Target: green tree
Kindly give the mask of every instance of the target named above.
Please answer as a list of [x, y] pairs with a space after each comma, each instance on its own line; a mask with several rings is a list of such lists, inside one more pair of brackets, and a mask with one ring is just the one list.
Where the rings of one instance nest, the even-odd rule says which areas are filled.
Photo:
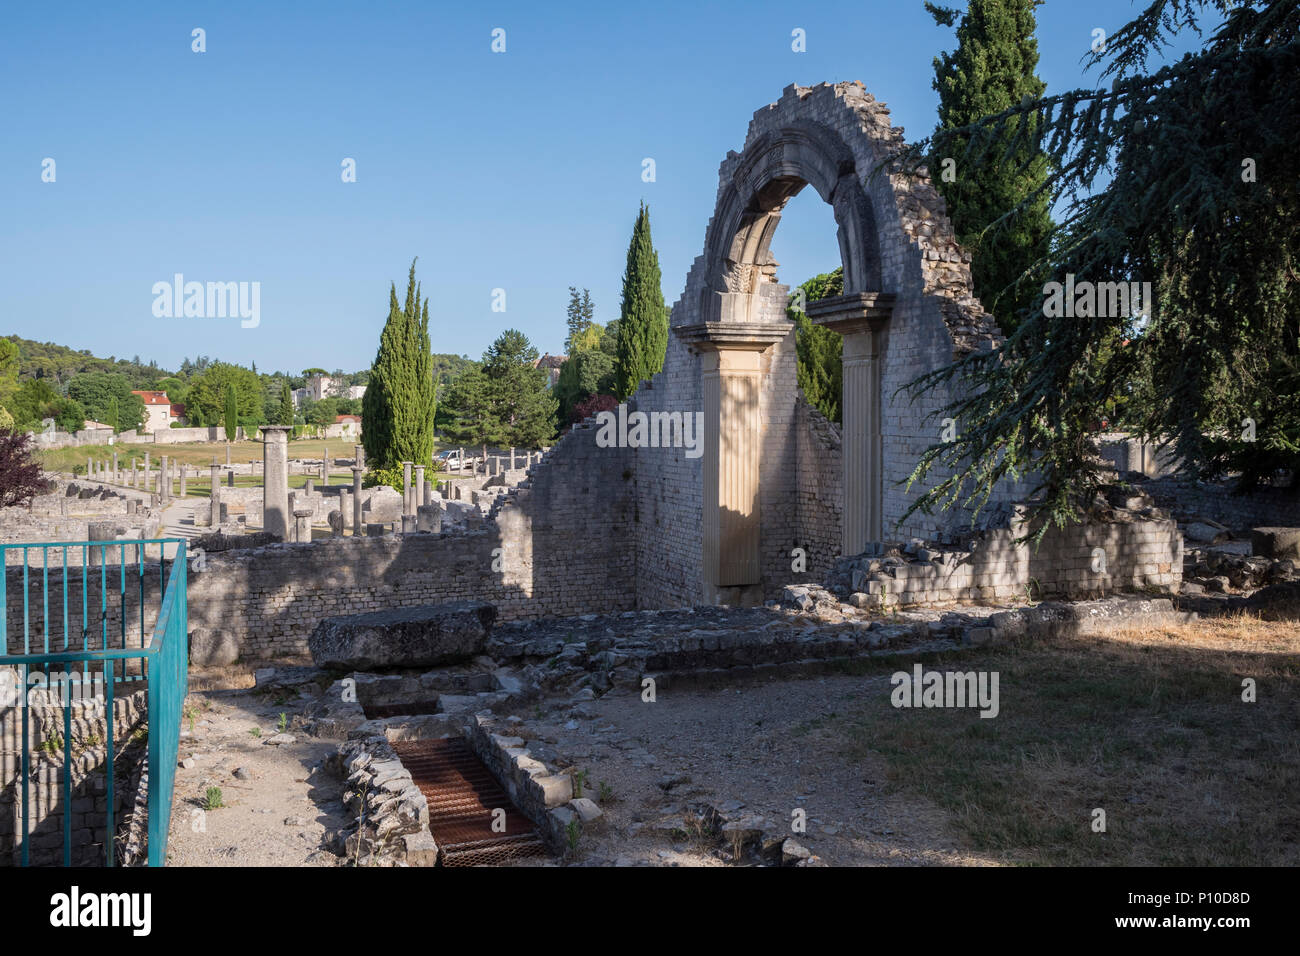
[[538, 353], [523, 333], [509, 328], [495, 340], [483, 357], [483, 370], [488, 380], [492, 417], [498, 424], [502, 443], [510, 446], [529, 448], [547, 444], [554, 438], [558, 403], [548, 386], [548, 376], [544, 370], [536, 367]]
[[[1018, 136], [1013, 122], [1002, 137], [1003, 154], [997, 162], [964, 166], [956, 157], [965, 152], [969, 137], [958, 131], [946, 140], [948, 153], [934, 158], [939, 175], [934, 184], [944, 197], [957, 239], [972, 255], [971, 271], [977, 296], [1007, 334], [1018, 324], [1020, 311], [1041, 300], [1042, 270], [1034, 267], [1046, 253], [1051, 224], [1045, 183], [1049, 166], [1044, 152]], [[1038, 100], [1047, 88], [1034, 72], [1038, 61], [1034, 9], [1043, 0], [971, 0], [965, 13], [928, 3], [924, 4], [939, 25], [951, 26], [960, 14], [957, 49], [934, 58], [934, 89], [940, 94], [938, 131], [955, 131], [1028, 100]], [[1037, 124], [1036, 115], [1025, 120], [1033, 130]]]
[[13, 416], [16, 429], [38, 429], [43, 418], [55, 417], [56, 406], [60, 400], [59, 394], [46, 379], [27, 379], [21, 383], [11, 400], [10, 412]]
[[399, 308], [394, 285], [390, 286], [390, 308], [363, 400], [362, 433], [368, 464], [375, 469], [389, 469], [405, 461], [424, 463], [431, 461], [433, 445], [433, 426], [436, 410], [429, 331], [428, 298], [421, 305], [420, 289], [415, 280], [415, 260], [410, 267], [405, 307]]
[[[81, 403], [89, 418], [112, 425], [119, 430], [139, 428], [144, 422], [144, 405], [140, 397], [133, 394], [130, 380], [125, 375], [114, 372], [90, 371], [77, 374], [67, 381], [67, 395]], [[112, 409], [116, 402], [117, 410]]]
[[294, 408], [291, 391], [287, 381], [281, 384], [277, 415], [275, 420], [278, 425], [294, 425]]
[[18, 388], [18, 378], [20, 357], [17, 343], [7, 338], [0, 338], [0, 408], [8, 408]]
[[566, 310], [566, 323], [568, 332], [565, 345], [566, 353], [571, 354], [587, 329], [594, 325], [594, 307], [587, 289], [583, 288], [581, 296], [575, 287], [569, 287], [570, 300]]
[[561, 423], [568, 421], [576, 405], [593, 394], [613, 394], [615, 385], [615, 370], [613, 357], [598, 349], [573, 350], [562, 366], [555, 390]]
[[186, 402], [186, 417], [193, 425], [210, 427], [223, 425], [225, 421], [227, 394], [232, 391], [236, 401], [238, 424], [250, 428], [261, 424], [264, 420], [263, 388], [258, 375], [244, 367], [218, 361], [210, 363], [192, 379]]
[[[967, 142], [966, 169], [998, 168], [1009, 145], [1048, 152], [1048, 195], [1062, 208], [1044, 263], [1056, 283], [1072, 275], [1089, 282], [1151, 281], [1153, 294], [1143, 309], [1027, 306], [1014, 333], [999, 348], [970, 354], [911, 383], [914, 394], [945, 382], [958, 397], [935, 413], [959, 421], [956, 440], [927, 448], [912, 477], [921, 482], [937, 471], [940, 480], [916, 499], [908, 513], [958, 505], [981, 507], [1004, 479], [1031, 476], [1031, 530], [1073, 524], [1092, 512], [1106, 476], [1093, 442], [1099, 412], [1138, 389], [1131, 413], [1141, 434], [1170, 446], [1185, 473], [1206, 477], [1236, 472], [1247, 487], [1282, 470], [1300, 471], [1300, 341], [1294, 317], [1300, 313], [1300, 180], [1294, 175], [1300, 95], [1300, 7], [1291, 2], [1230, 3], [1226, 0], [1153, 0], [1136, 18], [1112, 33], [1091, 60], [1104, 65], [1098, 85], [1028, 102], [913, 147], [911, 159], [918, 167], [952, 151], [956, 139]], [[1170, 65], [1148, 70], [1147, 63], [1181, 33], [1196, 31], [1207, 12], [1223, 21], [1195, 50]]]
[[487, 445], [495, 445], [504, 442], [504, 430], [492, 398], [493, 387], [481, 364], [473, 363], [452, 382], [440, 405], [439, 412], [442, 434], [452, 443], [480, 446], [485, 457]]
[[57, 429], [72, 433], [84, 429], [87, 416], [84, 408], [77, 400], [68, 398], [61, 398], [56, 400], [51, 410], [55, 419]]
[[[797, 382], [807, 400], [831, 421], [840, 422], [842, 386], [842, 337], [833, 331], [813, 323], [803, 311], [790, 305], [786, 313], [796, 322]], [[842, 267], [838, 267], [830, 273], [818, 275], [801, 284], [804, 302], [809, 302], [842, 294], [843, 280]]]
[[236, 440], [239, 421], [237, 396], [234, 388], [228, 388], [226, 392], [223, 423], [226, 440], [231, 442]]
[[642, 202], [635, 224], [628, 251], [622, 289], [616, 373], [617, 398], [624, 399], [634, 392], [642, 380], [648, 379], [662, 369], [668, 338], [668, 318], [661, 287], [661, 273], [657, 255], [652, 242], [648, 208]]

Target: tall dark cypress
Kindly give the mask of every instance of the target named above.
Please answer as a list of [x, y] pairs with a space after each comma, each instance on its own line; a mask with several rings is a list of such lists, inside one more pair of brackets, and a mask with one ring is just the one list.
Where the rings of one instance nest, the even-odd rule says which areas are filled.
[[[967, 165], [963, 155], [967, 139], [958, 136], [946, 146], [945, 155], [932, 157], [931, 173], [936, 186], [945, 199], [958, 241], [972, 254], [972, 276], [977, 296], [1007, 335], [1019, 324], [1022, 311], [1041, 303], [1042, 272], [1024, 273], [1047, 253], [1051, 220], [1045, 191], [1005, 222], [996, 222], [1044, 184], [1048, 170], [1046, 157], [1020, 146], [996, 164]], [[1034, 8], [1042, 0], [971, 0], [957, 27], [957, 50], [934, 58], [934, 88], [940, 95], [938, 130], [953, 130], [1042, 95], [1047, 87], [1035, 72], [1038, 60]], [[960, 12], [926, 3], [926, 8], [940, 25], [952, 27]]]
[[661, 287], [661, 272], [657, 255], [652, 243], [648, 209], [642, 202], [635, 224], [628, 252], [623, 284], [616, 363], [616, 388], [618, 397], [623, 400], [634, 392], [642, 380], [648, 379], [662, 369], [668, 340], [668, 318]]
[[409, 274], [405, 306], [399, 307], [394, 284], [390, 288], [390, 308], [363, 401], [363, 443], [369, 465], [375, 469], [389, 469], [405, 461], [428, 463], [432, 456], [435, 403], [427, 298], [421, 303], [420, 289], [415, 280], [415, 263], [414, 259]]

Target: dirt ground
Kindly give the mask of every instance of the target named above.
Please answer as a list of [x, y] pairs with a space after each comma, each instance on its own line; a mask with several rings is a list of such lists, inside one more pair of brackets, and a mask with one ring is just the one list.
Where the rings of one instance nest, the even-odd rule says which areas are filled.
[[[303, 699], [277, 703], [264, 694], [243, 691], [191, 693], [187, 706], [194, 719], [184, 721], [179, 758], [193, 758], [192, 767], [178, 766], [168, 850], [169, 866], [276, 866], [337, 865], [338, 858], [322, 849], [326, 832], [346, 824], [338, 779], [319, 770], [321, 762], [337, 749], [338, 742], [309, 737], [290, 731], [291, 742], [274, 743], [280, 713], [289, 720], [302, 709]], [[222, 808], [202, 810], [208, 787], [220, 787]]]
[[[600, 801], [607, 822], [594, 834], [586, 835], [568, 862], [584, 865], [724, 865], [726, 857], [712, 845], [686, 838], [677, 827], [681, 806], [701, 801], [762, 815], [769, 824], [791, 820], [794, 809], [805, 810], [807, 832], [789, 832], [830, 865], [972, 865], [992, 862], [962, 850], [945, 825], [943, 813], [924, 801], [886, 794], [882, 761], [847, 764], [826, 737], [821, 718], [851, 705], [864, 694], [888, 693], [887, 678], [842, 676], [710, 689], [665, 690], [654, 703], [643, 703], [638, 694], [612, 693], [597, 701], [518, 715], [524, 719], [520, 734], [552, 744], [559, 765], [585, 772], [585, 794]], [[193, 758], [193, 767], [178, 767], [168, 858], [170, 865], [290, 866], [339, 864], [343, 861], [324, 849], [328, 833], [349, 823], [340, 799], [340, 781], [319, 768], [338, 742], [308, 737], [289, 728], [292, 743], [272, 744], [281, 712], [289, 724], [307, 700], [274, 700], [261, 693], [241, 691], [192, 692], [180, 758]], [[222, 809], [202, 810], [204, 795], [212, 785], [221, 788]], [[666, 777], [690, 778], [665, 789]]]
[[[866, 695], [889, 695], [888, 676], [834, 676], [702, 689], [662, 690], [651, 703], [635, 693], [614, 693], [578, 707], [576, 715], [525, 723], [525, 730], [553, 740], [556, 751], [585, 773], [584, 794], [599, 801], [606, 814], [608, 829], [589, 842], [585, 833], [575, 857], [588, 864], [651, 862], [672, 865], [721, 865], [727, 852], [684, 835], [677, 827], [681, 807], [698, 802], [762, 817], [773, 831], [782, 829], [831, 865], [985, 865], [994, 861], [964, 850], [946, 824], [945, 814], [923, 799], [887, 792], [883, 759], [846, 762], [836, 739], [828, 733], [827, 720], [856, 707]], [[804, 833], [793, 829], [797, 809], [804, 811]]]

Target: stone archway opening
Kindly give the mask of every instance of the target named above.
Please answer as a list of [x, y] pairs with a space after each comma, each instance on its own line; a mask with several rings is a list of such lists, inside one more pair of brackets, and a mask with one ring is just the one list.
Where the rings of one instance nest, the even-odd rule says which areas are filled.
[[[748, 604], [771, 595], [791, 577], [790, 543], [810, 533], [824, 564], [836, 554], [858, 554], [896, 525], [901, 533], [924, 533], [933, 519], [906, 514], [909, 493], [898, 486], [931, 441], [920, 424], [950, 397], [932, 389], [923, 399], [894, 400], [902, 385], [972, 349], [989, 347], [997, 331], [972, 294], [968, 257], [954, 240], [939, 195], [924, 177], [910, 177], [894, 165], [905, 147], [901, 131], [890, 126], [887, 109], [856, 83], [787, 88], [779, 101], [755, 112], [741, 151], [729, 153], [721, 165], [716, 206], [706, 231], [703, 254], [695, 260], [671, 317], [672, 336], [663, 369], [640, 399], [702, 411], [706, 442], [700, 466], [641, 458], [638, 472], [654, 491], [648, 508], [652, 526], [663, 527], [671, 503], [699, 513], [697, 528], [674, 528], [652, 549], [666, 560], [646, 593], [715, 603]], [[831, 208], [843, 277], [843, 294], [807, 305], [809, 318], [843, 336], [842, 437], [834, 451], [836, 477], [815, 476], [825, 492], [807, 504], [801, 484], [812, 465], [798, 396], [794, 325], [785, 314], [790, 288], [779, 281], [771, 245], [789, 201], [809, 188]], [[801, 504], [789, 515], [797, 491]]]
[[881, 536], [880, 371], [883, 335], [894, 297], [881, 287], [881, 255], [874, 214], [862, 183], [871, 171], [861, 169], [849, 146], [833, 128], [812, 120], [802, 120], [752, 134], [743, 152], [727, 157], [718, 207], [706, 237], [706, 273], [697, 297], [699, 321], [674, 329], [699, 357], [705, 428], [702, 570], [706, 601], [748, 604], [762, 597], [762, 518], [760, 478], [764, 428], [764, 376], [773, 370], [763, 357], [781, 342], [793, 353], [794, 328], [785, 311], [790, 286], [779, 283], [771, 245], [787, 204], [809, 186], [832, 208], [845, 294], [810, 304], [805, 310], [812, 320], [844, 335], [844, 494], [843, 552], [856, 554]]

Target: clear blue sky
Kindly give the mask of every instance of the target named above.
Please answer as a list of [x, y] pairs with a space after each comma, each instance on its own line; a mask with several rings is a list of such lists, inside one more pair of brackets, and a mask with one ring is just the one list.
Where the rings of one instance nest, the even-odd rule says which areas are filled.
[[[413, 256], [430, 305], [433, 349], [478, 357], [504, 327], [521, 328], [542, 352], [562, 350], [567, 286], [590, 287], [601, 322], [616, 318], [628, 238], [639, 201], [648, 201], [667, 303], [679, 297], [713, 209], [719, 162], [742, 142], [750, 116], [789, 85], [860, 79], [915, 140], [933, 130], [937, 97], [931, 88], [933, 55], [954, 45], [953, 31], [935, 26], [919, 0], [838, 3], [692, 2], [558, 4], [321, 2], [11, 4], [0, 37], [0, 85], [5, 129], [0, 147], [0, 332], [173, 367], [199, 354], [272, 369], [367, 368], [374, 354], [392, 280], [402, 289]], [[1138, 9], [1125, 0], [1059, 1], [1038, 8], [1040, 72], [1050, 92], [1097, 83], [1081, 64], [1096, 26], [1112, 32]], [[179, 272], [188, 280], [261, 282], [261, 323], [251, 330], [230, 319], [154, 318], [152, 285]], [[831, 213], [810, 188], [793, 201], [773, 244], [783, 280], [794, 284], [839, 262]], [[357, 183], [340, 182], [343, 158], [356, 159]], [[506, 53], [490, 52], [491, 30], [506, 29]], [[791, 52], [791, 30], [806, 30], [807, 53]], [[206, 53], [190, 51], [194, 27], [206, 29]], [[57, 161], [57, 182], [40, 181], [45, 157]], [[491, 311], [491, 293], [505, 288], [507, 313]], [[656, 160], [657, 182], [640, 179], [644, 157]]]

